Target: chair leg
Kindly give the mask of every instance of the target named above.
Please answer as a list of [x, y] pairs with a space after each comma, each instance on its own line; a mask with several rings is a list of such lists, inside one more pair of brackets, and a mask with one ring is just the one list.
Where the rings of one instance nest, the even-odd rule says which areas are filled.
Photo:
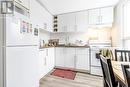
[[107, 83], [104, 81], [103, 82], [104, 87], [108, 87]]
[[123, 87], [120, 83], [118, 86], [119, 87]]

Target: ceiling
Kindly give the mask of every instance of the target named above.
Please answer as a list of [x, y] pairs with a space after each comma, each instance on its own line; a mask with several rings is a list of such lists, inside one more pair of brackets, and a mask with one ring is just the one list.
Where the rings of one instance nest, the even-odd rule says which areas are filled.
[[112, 5], [116, 5], [117, 4], [119, 0], [40, 0], [41, 3], [53, 14], [59, 14], [71, 12], [83, 10], [94, 8], [108, 6]]

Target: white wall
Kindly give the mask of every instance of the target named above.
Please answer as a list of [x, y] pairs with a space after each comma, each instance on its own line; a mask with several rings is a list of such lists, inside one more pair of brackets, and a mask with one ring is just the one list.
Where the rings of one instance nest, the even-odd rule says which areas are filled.
[[50, 14], [42, 5], [37, 2], [37, 0], [31, 0], [30, 7], [30, 15], [31, 13], [30, 18], [33, 23], [33, 24], [38, 25], [38, 28], [42, 28], [39, 30], [39, 41], [42, 40], [43, 40], [47, 43], [50, 38], [50, 34], [47, 32], [46, 32], [43, 30], [42, 29], [44, 29], [44, 23], [48, 24], [47, 25], [47, 30], [53, 29], [53, 15]]
[[46, 44], [47, 42], [48, 44], [48, 40], [50, 39], [50, 33], [48, 32], [43, 31], [45, 30], [40, 29], [39, 32], [39, 40], [44, 40]]
[[30, 18], [32, 22], [39, 25], [41, 27], [39, 28], [44, 28], [44, 23], [48, 23], [49, 28], [48, 26], [49, 29], [52, 28], [53, 18], [53, 16], [43, 7], [35, 0], [31, 0], [30, 7]]
[[115, 11], [114, 20], [115, 20], [113, 25], [112, 34], [112, 45], [115, 47], [122, 47], [122, 37], [123, 31], [122, 33], [123, 25], [123, 8], [122, 10], [123, 4], [126, 0], [120, 0], [120, 1], [117, 5], [114, 10]]

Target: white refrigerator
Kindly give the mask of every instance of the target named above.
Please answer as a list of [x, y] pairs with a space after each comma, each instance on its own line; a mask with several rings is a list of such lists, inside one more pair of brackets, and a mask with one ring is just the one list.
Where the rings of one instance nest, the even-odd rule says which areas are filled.
[[30, 33], [25, 32], [21, 32], [21, 21], [23, 20], [30, 23], [31, 22], [28, 17], [25, 16], [21, 14], [17, 13], [15, 13], [15, 16], [3, 15], [0, 16], [0, 87], [39, 87], [38, 69], [38, 36], [36, 35], [34, 35], [34, 30], [36, 27], [36, 26], [32, 24], [32, 32]]

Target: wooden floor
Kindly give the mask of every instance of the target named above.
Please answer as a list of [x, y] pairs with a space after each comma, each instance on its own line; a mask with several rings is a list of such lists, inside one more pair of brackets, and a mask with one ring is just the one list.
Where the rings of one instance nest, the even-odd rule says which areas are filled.
[[81, 73], [77, 73], [75, 79], [76, 80], [71, 80], [67, 79], [54, 76], [50, 75], [45, 76], [45, 77], [40, 80], [40, 87], [103, 87], [103, 84], [102, 77], [99, 77], [88, 74]]

